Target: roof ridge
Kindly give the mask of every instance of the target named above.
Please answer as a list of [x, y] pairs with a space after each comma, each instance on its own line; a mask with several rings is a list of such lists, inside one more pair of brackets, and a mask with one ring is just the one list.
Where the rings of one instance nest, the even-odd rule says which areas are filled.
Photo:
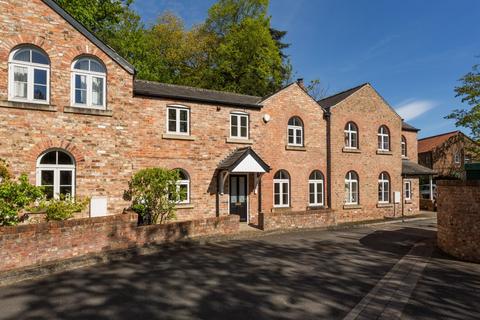
[[261, 99], [261, 97], [259, 96], [250, 95], [237, 93], [228, 91], [224, 91], [211, 89], [207, 89], [199, 87], [183, 85], [167, 83], [156, 81], [147, 80], [139, 79], [135, 79], [135, 82], [142, 82], [161, 85], [173, 87], [181, 87], [198, 90], [199, 91], [210, 92], [214, 92], [223, 94], [227, 94], [245, 97], [249, 97]]
[[361, 84], [342, 91], [334, 94], [327, 97], [325, 97], [317, 101], [319, 103], [324, 100], [329, 99], [347, 92], [353, 90], [358, 89], [366, 85], [370, 85], [369, 81]]
[[455, 133], [460, 133], [464, 134], [459, 130], [457, 130], [453, 131], [444, 133], [431, 136], [419, 139], [417, 140], [420, 141], [430, 139], [438, 137], [447, 135]]

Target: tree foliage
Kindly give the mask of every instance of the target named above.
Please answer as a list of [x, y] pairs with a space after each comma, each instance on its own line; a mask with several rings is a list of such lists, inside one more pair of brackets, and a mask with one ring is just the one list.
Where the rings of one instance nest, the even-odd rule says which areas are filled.
[[475, 140], [480, 140], [480, 65], [474, 65], [472, 70], [460, 79], [462, 85], [455, 88], [456, 97], [461, 97], [461, 102], [466, 103], [469, 107], [466, 108], [456, 109], [445, 118], [454, 119], [456, 126], [468, 128], [471, 132]]
[[210, 8], [205, 22], [187, 29], [180, 18], [169, 12], [165, 12], [150, 26], [145, 26], [137, 13], [131, 9], [132, 0], [57, 0], [62, 7], [134, 65], [137, 70], [137, 78], [175, 84], [195, 86], [209, 89], [226, 90], [239, 93], [264, 96], [277, 90], [284, 84], [291, 79], [292, 69], [288, 56], [283, 52], [290, 46], [282, 41], [287, 32], [272, 28], [267, 13], [269, 0], [219, 0]]
[[43, 212], [46, 214], [45, 219], [48, 221], [61, 221], [69, 219], [73, 217], [75, 213], [83, 211], [87, 206], [90, 200], [89, 198], [81, 199], [73, 199], [63, 196], [57, 199], [42, 200], [35, 208], [36, 211]]
[[129, 183], [129, 187], [124, 193], [124, 200], [132, 202], [131, 209], [140, 215], [142, 224], [150, 224], [163, 223], [175, 217], [175, 206], [182, 197], [181, 190], [177, 185], [179, 178], [179, 172], [176, 170], [170, 170], [162, 168], [148, 168], [139, 171], [134, 175]]

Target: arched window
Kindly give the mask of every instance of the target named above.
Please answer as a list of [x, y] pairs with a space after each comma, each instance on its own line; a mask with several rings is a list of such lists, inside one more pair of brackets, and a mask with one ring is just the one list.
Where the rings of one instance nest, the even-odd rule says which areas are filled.
[[287, 171], [283, 170], [279, 170], [274, 176], [274, 207], [289, 207], [290, 203], [289, 199], [290, 197], [290, 177]]
[[188, 174], [185, 170], [181, 169], [177, 169], [177, 170], [179, 174], [179, 179], [177, 182], [177, 190], [180, 194], [180, 198], [178, 202], [179, 203], [183, 204], [190, 203], [190, 178]]
[[288, 124], [288, 145], [297, 146], [303, 146], [304, 141], [303, 130], [303, 124], [302, 120], [298, 117], [293, 117], [289, 119]]
[[93, 108], [100, 109], [104, 109], [106, 105], [106, 70], [103, 64], [99, 61], [90, 57], [81, 57], [73, 62], [72, 69], [72, 105], [79, 107]]
[[345, 127], [344, 131], [345, 135], [345, 147], [347, 148], [354, 149], [358, 149], [358, 129], [355, 123], [351, 122], [348, 122]]
[[324, 179], [323, 175], [319, 170], [315, 170], [310, 174], [309, 179], [309, 204], [312, 206], [323, 206], [324, 204]]
[[355, 205], [359, 203], [359, 181], [357, 173], [353, 171], [350, 171], [346, 174], [345, 179], [345, 203], [348, 205]]
[[390, 201], [390, 178], [388, 173], [384, 172], [382, 172], [379, 177], [378, 184], [378, 202], [381, 203], [389, 203]]
[[402, 135], [401, 142], [401, 153], [403, 157], [407, 157], [407, 142], [405, 136]]
[[58, 198], [62, 195], [66, 197], [74, 197], [75, 191], [75, 163], [73, 157], [61, 150], [51, 150], [41, 155], [37, 161], [37, 169], [36, 171], [37, 185], [45, 188], [47, 199]]
[[50, 61], [46, 53], [32, 46], [22, 46], [12, 51], [9, 60], [9, 100], [48, 104], [50, 92], [49, 85], [50, 79]]
[[389, 129], [385, 126], [383, 125], [379, 128], [378, 133], [378, 150], [381, 151], [390, 151], [390, 136]]

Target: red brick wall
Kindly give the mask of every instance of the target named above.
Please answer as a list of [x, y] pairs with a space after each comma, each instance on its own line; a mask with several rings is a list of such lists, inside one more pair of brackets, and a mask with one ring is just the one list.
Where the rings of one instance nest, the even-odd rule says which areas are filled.
[[88, 254], [99, 253], [111, 250], [125, 249], [155, 243], [159, 243], [200, 236], [234, 234], [238, 232], [239, 222], [236, 216], [215, 217], [188, 221], [168, 223], [163, 225], [143, 226], [137, 227], [137, 214], [124, 214], [105, 217], [72, 220], [68, 221], [26, 225], [0, 228], [0, 251], [2, 255], [0, 262], [0, 271], [2, 271], [81, 256]]
[[[366, 85], [331, 109], [331, 132], [332, 206], [336, 213], [338, 222], [343, 222], [382, 218], [388, 216], [401, 215], [401, 206], [399, 205], [382, 208], [378, 208], [378, 178], [381, 172], [386, 171], [390, 176], [391, 201], [393, 204], [393, 191], [402, 191], [401, 174], [401, 129], [402, 123], [401, 119], [385, 102], [370, 85]], [[356, 171], [359, 177], [360, 193], [360, 207], [353, 209], [344, 209], [345, 193], [344, 178], [349, 170]], [[356, 122], [359, 132], [359, 147], [360, 153], [343, 152], [344, 142], [344, 128], [348, 121]], [[390, 132], [390, 139], [391, 155], [377, 155], [378, 143], [377, 133], [380, 125], [386, 125]]]
[[[419, 212], [420, 204], [420, 191], [419, 186], [420, 186], [418, 178], [405, 178], [405, 180], [410, 180], [412, 184], [412, 199], [409, 201], [405, 201], [404, 206], [404, 211], [405, 215], [415, 214]], [[407, 143], [407, 159], [416, 163], [418, 163], [418, 153], [417, 132], [407, 131], [402, 131], [402, 135], [406, 137]]]
[[322, 210], [314, 210], [295, 212], [263, 212], [259, 214], [259, 227], [266, 231], [280, 229], [293, 229], [312, 228], [327, 227], [335, 224], [335, 217], [333, 212], [327, 208]]
[[480, 262], [480, 181], [469, 181], [465, 182], [457, 181], [437, 181], [438, 195], [437, 203], [438, 207], [437, 218], [438, 229], [437, 236], [437, 242], [439, 247], [444, 251], [455, 257], [465, 260]]

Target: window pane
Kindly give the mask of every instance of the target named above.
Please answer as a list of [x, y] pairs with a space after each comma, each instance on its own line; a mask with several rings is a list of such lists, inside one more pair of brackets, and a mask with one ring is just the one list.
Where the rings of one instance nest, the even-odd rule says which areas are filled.
[[14, 96], [17, 97], [23, 98], [27, 98], [27, 89], [28, 73], [28, 69], [25, 67], [14, 66]]
[[103, 102], [104, 92], [103, 93], [104, 79], [102, 78], [96, 77], [92, 77], [92, 101], [93, 105], [99, 106], [103, 106]]
[[176, 109], [168, 109], [168, 119], [171, 120], [176, 120]]
[[321, 183], [318, 183], [317, 186], [317, 203], [319, 204], [323, 204], [323, 187]]
[[76, 89], [75, 92], [75, 103], [78, 104], [86, 104], [86, 90], [78, 89]]
[[378, 136], [378, 149], [382, 149], [383, 145], [383, 141], [382, 136]]
[[240, 118], [241, 122], [241, 126], [243, 127], [247, 127], [247, 119], [249, 119], [245, 116], [243, 116]]
[[60, 194], [63, 195], [67, 196], [67, 197], [72, 195], [73, 194], [72, 190], [72, 186], [60, 186]]
[[355, 148], [356, 146], [357, 148], [357, 137], [356, 133], [352, 133], [351, 136], [351, 144], [350, 146]]
[[52, 186], [48, 186], [44, 187], [44, 192], [47, 199], [52, 199], [54, 195], [54, 187]]
[[59, 151], [58, 154], [58, 164], [66, 165], [71, 164], [73, 164], [73, 161], [71, 157], [67, 154]]
[[39, 100], [46, 100], [47, 98], [47, 87], [44, 85], [34, 85], [34, 99]]
[[275, 194], [274, 199], [274, 204], [276, 205], [280, 205], [280, 196], [279, 194]]
[[231, 131], [231, 135], [234, 137], [238, 136], [238, 127], [233, 125], [232, 126]]
[[288, 143], [290, 144], [294, 144], [294, 130], [292, 129], [288, 129]]
[[47, 65], [49, 65], [49, 61], [48, 58], [44, 54], [39, 52], [35, 50], [32, 50], [32, 62], [35, 63]]
[[30, 62], [30, 49], [21, 49], [14, 54], [13, 59], [14, 60], [19, 61]]
[[67, 186], [71, 186], [72, 184], [72, 172], [70, 171], [60, 171], [60, 185]]
[[188, 122], [186, 121], [180, 121], [180, 132], [185, 133], [189, 132], [188, 131]]
[[283, 199], [282, 204], [287, 205], [288, 203], [288, 194], [289, 190], [288, 183], [286, 183], [286, 182], [282, 184], [282, 197]]
[[34, 82], [35, 84], [39, 84], [46, 85], [47, 83], [47, 71], [45, 70], [38, 69], [34, 69]]
[[231, 122], [232, 126], [238, 126], [238, 117], [236, 115], [232, 115], [231, 118]]
[[311, 204], [315, 204], [315, 195], [314, 193], [310, 193], [309, 199], [309, 203]]
[[42, 170], [41, 173], [41, 180], [40, 184], [43, 186], [53, 186], [54, 182], [54, 171], [52, 170]]
[[247, 128], [242, 126], [241, 129], [241, 137], [247, 137]]
[[87, 85], [86, 84], [86, 76], [82, 75], [75, 75], [75, 88], [78, 89], [86, 89]]
[[180, 196], [180, 201], [183, 201], [181, 202], [187, 201], [188, 197], [188, 185], [184, 183], [185, 184], [180, 184], [179, 188]]
[[98, 72], [103, 73], [105, 73], [105, 70], [103, 66], [98, 62], [94, 60], [90, 60], [90, 71]]
[[302, 134], [301, 130], [296, 130], [296, 144], [301, 145], [302, 143]]
[[89, 60], [87, 59], [81, 59], [77, 61], [74, 66], [74, 69], [84, 70], [88, 71], [89, 69]]
[[274, 183], [274, 193], [278, 194], [279, 192], [280, 194], [280, 184], [278, 183]]
[[40, 164], [56, 164], [56, 151], [52, 151], [45, 154], [42, 158], [40, 162]]
[[188, 111], [186, 110], [180, 110], [180, 120], [183, 121], [188, 121]]

